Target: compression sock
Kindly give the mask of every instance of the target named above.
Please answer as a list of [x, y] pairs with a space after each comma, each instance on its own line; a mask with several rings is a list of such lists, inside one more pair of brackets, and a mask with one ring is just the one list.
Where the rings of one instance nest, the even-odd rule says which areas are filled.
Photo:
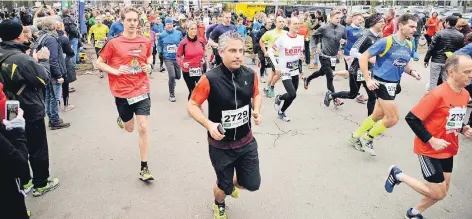
[[367, 140], [371, 140], [377, 136], [378, 135], [382, 133], [387, 130], [387, 127], [385, 127], [382, 121], [383, 120], [381, 120], [376, 123], [375, 124], [369, 132], [366, 138]]
[[141, 161], [141, 170], [143, 170], [146, 166], [147, 168], [147, 161]]
[[359, 138], [373, 126], [375, 125], [375, 121], [373, 120], [371, 116], [370, 116], [366, 118], [358, 129], [353, 133], [353, 137], [358, 138]]

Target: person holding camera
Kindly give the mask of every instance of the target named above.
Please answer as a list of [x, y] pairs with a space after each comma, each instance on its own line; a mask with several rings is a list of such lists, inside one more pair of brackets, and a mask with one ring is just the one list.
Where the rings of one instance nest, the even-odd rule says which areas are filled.
[[[0, 180], [0, 185], [2, 189], [2, 194], [0, 197], [0, 203], [9, 203], [6, 205], [0, 205], [0, 210], [2, 217], [6, 218], [25, 219], [29, 218], [29, 212], [26, 207], [25, 202], [25, 193], [21, 185], [24, 183], [20, 179], [24, 178], [24, 175], [29, 175], [28, 154], [26, 147], [25, 126], [25, 121], [23, 117], [23, 111], [19, 109], [17, 117], [11, 121], [3, 120], [5, 113], [1, 115], [3, 125], [0, 125], [0, 175], [2, 176], [2, 180]], [[2, 90], [3, 90], [3, 86], [0, 82], [0, 108], [3, 109], [5, 108], [6, 97]]]

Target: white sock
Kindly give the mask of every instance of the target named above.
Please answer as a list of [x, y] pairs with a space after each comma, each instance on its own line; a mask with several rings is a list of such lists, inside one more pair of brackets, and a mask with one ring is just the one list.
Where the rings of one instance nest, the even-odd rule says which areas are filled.
[[420, 214], [421, 212], [415, 208], [412, 208], [411, 214], [412, 213], [414, 215]]
[[402, 178], [404, 174], [402, 173], [398, 173], [400, 174], [396, 174], [395, 177], [398, 181], [402, 181]]

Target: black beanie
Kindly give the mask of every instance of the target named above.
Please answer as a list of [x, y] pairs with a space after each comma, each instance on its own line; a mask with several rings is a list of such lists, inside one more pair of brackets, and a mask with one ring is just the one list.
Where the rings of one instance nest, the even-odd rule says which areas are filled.
[[0, 37], [2, 40], [3, 41], [11, 41], [19, 37], [21, 34], [23, 30], [23, 26], [20, 23], [9, 20], [5, 20], [1, 23], [0, 24]]

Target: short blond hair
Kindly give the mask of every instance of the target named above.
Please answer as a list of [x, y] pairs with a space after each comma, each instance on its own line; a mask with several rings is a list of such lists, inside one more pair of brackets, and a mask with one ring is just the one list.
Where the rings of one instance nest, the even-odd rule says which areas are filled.
[[343, 13], [339, 10], [333, 10], [330, 12], [330, 16], [331, 18], [338, 14], [342, 14]]
[[138, 14], [138, 18], [140, 14], [140, 13], [136, 8], [129, 6], [127, 7], [125, 7], [122, 12], [123, 13], [119, 13], [121, 14], [121, 19], [124, 20], [125, 20], [125, 15], [130, 12], [134, 12]]

